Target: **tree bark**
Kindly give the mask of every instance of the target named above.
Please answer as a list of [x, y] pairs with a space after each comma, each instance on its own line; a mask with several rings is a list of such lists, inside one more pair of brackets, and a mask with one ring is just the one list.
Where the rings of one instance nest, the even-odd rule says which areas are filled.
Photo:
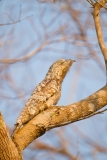
[[12, 140], [9, 134], [5, 124], [2, 116], [0, 112], [0, 160], [22, 160], [22, 155], [19, 149], [17, 148], [19, 148], [18, 145], [15, 144]]

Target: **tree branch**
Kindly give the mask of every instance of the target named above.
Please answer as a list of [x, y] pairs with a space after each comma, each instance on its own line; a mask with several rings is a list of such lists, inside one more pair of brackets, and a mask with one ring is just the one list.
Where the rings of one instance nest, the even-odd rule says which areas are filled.
[[0, 112], [0, 160], [8, 160], [6, 159], [11, 160], [22, 160], [22, 158], [20, 150], [18, 150], [18, 146], [16, 146], [17, 144], [15, 145], [12, 140], [9, 134], [4, 121], [2, 116]]
[[103, 107], [107, 104], [107, 86], [105, 86], [90, 96], [78, 102], [64, 107], [65, 106], [53, 106], [50, 108], [39, 114], [30, 121], [22, 128], [20, 129], [18, 133], [14, 135], [13, 141], [17, 144], [19, 145], [21, 152], [27, 146], [35, 139], [39, 137], [45, 133], [47, 131], [53, 128], [54, 128], [66, 125], [77, 121], [84, 118], [89, 115], [91, 115]]
[[90, 0], [87, 1], [93, 6], [94, 10], [93, 15], [95, 26], [96, 31], [97, 35], [98, 42], [103, 55], [105, 61], [106, 71], [106, 84], [107, 82], [107, 50], [105, 45], [104, 42], [102, 34], [102, 31], [100, 21], [100, 13], [99, 13], [101, 8], [105, 8], [106, 9], [105, 5], [104, 7], [105, 3], [107, 3], [105, 0], [102, 0], [99, 2], [96, 0], [96, 3], [94, 3]]

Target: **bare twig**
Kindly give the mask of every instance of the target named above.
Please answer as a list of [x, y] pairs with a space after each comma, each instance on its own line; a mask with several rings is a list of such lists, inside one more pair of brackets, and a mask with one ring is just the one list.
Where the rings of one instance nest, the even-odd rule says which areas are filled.
[[[8, 25], [12, 25], [25, 20], [33, 16], [34, 15], [29, 15], [31, 16], [28, 16], [20, 20], [20, 19], [16, 21], [13, 21], [14, 22], [3, 24], [5, 23], [1, 24], [0, 25], [1, 26]], [[10, 19], [12, 20], [12, 18]], [[8, 14], [8, 16], [9, 16], [9, 15]]]
[[97, 0], [95, 1], [101, 5], [101, 6], [107, 10], [107, 8], [101, 3]]
[[94, 4], [92, 0], [87, 0], [93, 7], [94, 5]]
[[107, 50], [105, 45], [104, 42], [102, 34], [102, 31], [100, 23], [100, 18], [99, 13], [101, 8], [104, 7], [106, 10], [106, 7], [104, 6], [106, 2], [103, 0], [102, 0], [99, 2], [96, 0], [96, 4], [95, 2], [93, 6], [94, 6], [94, 13], [93, 14], [95, 25], [97, 36], [99, 45], [103, 55], [105, 61], [106, 71], [106, 85], [107, 83]]
[[34, 15], [28, 16], [27, 17], [20, 20], [21, 14], [21, 4], [20, 6], [19, 19], [16, 21], [15, 22], [12, 18], [8, 13], [3, 13], [5, 14], [13, 21], [11, 23], [1, 24], [0, 25], [1, 26], [8, 25], [12, 25], [22, 21], [33, 16]]
[[[42, 50], [48, 45], [52, 43], [52, 39], [51, 41], [52, 37], [55, 37], [53, 36], [57, 35], [61, 33], [61, 31], [66, 30], [64, 29], [68, 26], [64, 27], [61, 26], [61, 27], [50, 35], [50, 37], [44, 40], [37, 49], [31, 52], [27, 55], [23, 57], [19, 58], [4, 59], [0, 59], [0, 63], [11, 64], [15, 63], [21, 61], [19, 62], [27, 61], [28, 60], [36, 54], [40, 52]], [[64, 41], [66, 40], [61, 38], [61, 39], [59, 40]]]

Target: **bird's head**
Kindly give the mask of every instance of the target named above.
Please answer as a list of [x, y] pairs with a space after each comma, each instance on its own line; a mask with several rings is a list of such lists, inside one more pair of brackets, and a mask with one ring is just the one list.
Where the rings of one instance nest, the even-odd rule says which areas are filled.
[[62, 81], [63, 81], [64, 78], [71, 66], [74, 61], [75, 63], [75, 60], [69, 60], [61, 59], [59, 60], [52, 64], [52, 65], [49, 69], [48, 73], [47, 73], [46, 77], [50, 79], [56, 79]]

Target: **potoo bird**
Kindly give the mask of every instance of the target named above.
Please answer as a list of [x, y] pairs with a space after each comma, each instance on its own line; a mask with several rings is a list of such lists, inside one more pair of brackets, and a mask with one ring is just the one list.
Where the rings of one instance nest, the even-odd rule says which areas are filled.
[[61, 88], [63, 80], [74, 60], [69, 60], [61, 59], [57, 61], [49, 68], [48, 74], [47, 72], [46, 76], [42, 82], [37, 86], [33, 92], [25, 105], [25, 106], [22, 110], [15, 124], [14, 131], [13, 135], [14, 134], [17, 133], [20, 128], [29, 121], [35, 116], [41, 112], [45, 110], [51, 106], [57, 104], [58, 100], [60, 99], [61, 93]]

